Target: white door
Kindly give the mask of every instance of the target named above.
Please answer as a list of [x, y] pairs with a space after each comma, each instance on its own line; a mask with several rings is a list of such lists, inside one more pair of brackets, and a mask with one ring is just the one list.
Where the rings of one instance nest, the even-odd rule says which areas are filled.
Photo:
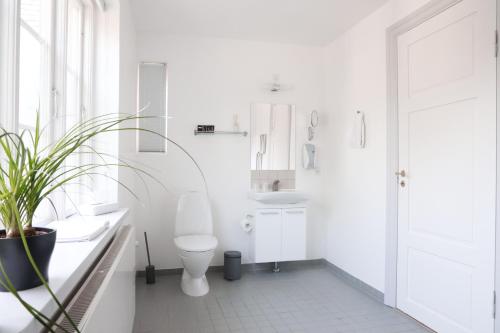
[[281, 209], [259, 209], [257, 212], [256, 217], [254, 241], [255, 245], [255, 263], [273, 262], [281, 261], [282, 224], [282, 216]]
[[283, 209], [282, 244], [282, 250], [281, 261], [289, 261], [306, 260], [306, 208], [294, 208], [292, 209]]
[[469, 332], [484, 333], [493, 332], [493, 310], [495, 231], [496, 135], [495, 59], [494, 54], [495, 0], [464, 0], [399, 37], [398, 43], [398, 81], [400, 168], [405, 174], [399, 176], [400, 186], [399, 199], [397, 304], [398, 308], [440, 333], [454, 333]]

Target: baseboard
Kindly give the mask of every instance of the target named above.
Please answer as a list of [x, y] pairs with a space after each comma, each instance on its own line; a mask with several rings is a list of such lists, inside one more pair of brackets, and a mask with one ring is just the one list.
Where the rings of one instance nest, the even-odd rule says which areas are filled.
[[[156, 276], [166, 276], [177, 275], [181, 275], [183, 270], [182, 268], [177, 268], [173, 269], [156, 269], [155, 274], [156, 272]], [[136, 272], [136, 277], [144, 277], [147, 275], [146, 274], [145, 270], [141, 270]]]
[[[312, 260], [295, 261], [285, 262], [280, 262], [279, 266], [281, 270], [291, 270], [304, 268], [321, 266], [325, 266], [326, 261], [323, 259], [316, 259]], [[252, 263], [248, 264], [242, 264], [241, 267], [242, 272], [248, 272], [271, 271], [274, 267], [274, 263]], [[175, 268], [173, 269], [160, 269], [156, 270], [156, 276], [165, 276], [178, 275], [182, 274], [183, 268]], [[208, 268], [208, 272], [223, 272], [225, 266], [211, 266]], [[145, 271], [141, 270], [136, 273], [137, 277], [145, 277]]]
[[[324, 266], [325, 264], [323, 259], [315, 259], [311, 260], [294, 261], [284, 262], [280, 262], [279, 265], [280, 270], [292, 270], [301, 269], [320, 266]], [[245, 272], [273, 271], [274, 267], [274, 263], [255, 263], [251, 264], [242, 264], [242, 271]], [[223, 270], [223, 266], [219, 267]]]
[[333, 264], [324, 259], [323, 259], [327, 268], [336, 276], [354, 288], [360, 291], [369, 296], [380, 303], [384, 303], [384, 293], [376, 289], [357, 278], [350, 274], [344, 270]]
[[[352, 287], [369, 296], [373, 299], [381, 303], [384, 303], [384, 294], [380, 291], [362, 281], [335, 265], [324, 259], [316, 259], [312, 260], [296, 261], [284, 262], [280, 262], [279, 266], [281, 270], [291, 270], [304, 269], [314, 267], [325, 267], [337, 277], [347, 283]], [[250, 272], [271, 271], [274, 267], [274, 263], [253, 263], [251, 264], [242, 264], [242, 272]], [[155, 272], [157, 276], [162, 276], [181, 275], [183, 270], [182, 268], [177, 268], [173, 269], [159, 269]], [[207, 272], [223, 272], [225, 266], [210, 266]], [[145, 277], [145, 271], [137, 271], [137, 277]]]

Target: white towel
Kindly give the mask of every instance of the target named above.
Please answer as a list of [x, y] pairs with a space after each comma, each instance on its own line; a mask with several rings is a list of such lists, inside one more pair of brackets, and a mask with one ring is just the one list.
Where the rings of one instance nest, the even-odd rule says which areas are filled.
[[366, 127], [364, 113], [358, 110], [355, 115], [351, 133], [350, 146], [356, 149], [361, 149], [365, 148], [366, 144]]
[[118, 203], [116, 202], [101, 202], [99, 203], [83, 204], [78, 207], [78, 213], [85, 216], [96, 216], [114, 212], [118, 210], [119, 208]]

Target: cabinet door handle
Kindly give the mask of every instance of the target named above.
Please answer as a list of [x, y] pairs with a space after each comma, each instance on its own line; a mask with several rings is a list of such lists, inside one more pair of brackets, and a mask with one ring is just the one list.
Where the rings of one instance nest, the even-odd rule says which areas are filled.
[[300, 215], [304, 214], [304, 212], [302, 211], [286, 211], [287, 214]]
[[279, 212], [260, 212], [261, 215], [279, 215]]

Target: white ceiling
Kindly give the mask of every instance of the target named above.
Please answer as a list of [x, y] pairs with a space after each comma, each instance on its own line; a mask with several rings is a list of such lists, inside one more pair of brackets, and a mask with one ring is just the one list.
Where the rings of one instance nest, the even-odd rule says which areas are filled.
[[382, 5], [388, 0], [132, 0], [133, 11], [137, 30], [141, 32], [164, 32], [162, 33], [215, 37], [319, 45], [323, 45], [331, 41]]

